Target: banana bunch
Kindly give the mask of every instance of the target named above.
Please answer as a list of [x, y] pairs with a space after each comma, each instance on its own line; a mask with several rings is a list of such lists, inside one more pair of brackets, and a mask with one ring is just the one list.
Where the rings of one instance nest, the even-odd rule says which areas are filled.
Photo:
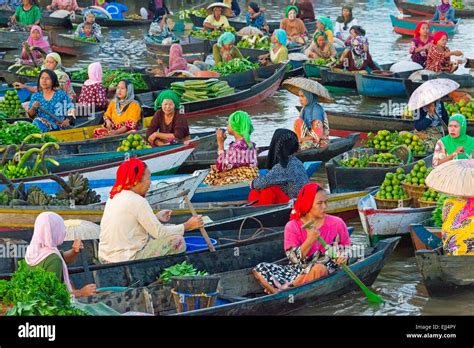
[[100, 202], [100, 196], [94, 191], [89, 188], [89, 184], [88, 179], [81, 175], [77, 173], [70, 173], [68, 179], [68, 184], [71, 188], [72, 192], [68, 193], [64, 190], [60, 190], [56, 195], [56, 198], [60, 200], [68, 200], [73, 199], [77, 205], [86, 205]]
[[213, 186], [220, 186], [239, 183], [245, 182], [249, 182], [259, 175], [258, 168], [254, 167], [250, 167], [244, 166], [221, 172], [218, 172], [215, 166], [212, 166], [210, 172], [204, 181], [204, 183]]
[[[10, 179], [24, 178], [28, 177], [33, 176], [32, 171], [29, 167], [21, 167], [15, 164], [14, 162], [10, 161], [2, 168], [2, 171], [5, 176]], [[42, 175], [40, 170], [38, 170], [38, 175]]]

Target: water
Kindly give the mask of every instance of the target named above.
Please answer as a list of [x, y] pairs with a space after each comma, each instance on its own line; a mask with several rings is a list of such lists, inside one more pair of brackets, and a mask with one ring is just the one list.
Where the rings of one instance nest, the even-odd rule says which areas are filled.
[[[361, 292], [353, 292], [317, 307], [309, 307], [297, 313], [304, 315], [455, 315], [472, 314], [474, 310], [474, 293], [443, 299], [430, 299], [427, 295], [418, 271], [411, 246], [399, 246], [386, 265], [373, 286], [387, 301], [382, 305], [369, 305]], [[394, 33], [389, 18], [390, 14], [398, 15], [398, 11], [391, 0], [369, 0], [365, 2], [350, 1], [354, 7], [354, 15], [366, 30], [370, 45], [371, 54], [378, 63], [385, 63], [409, 59], [408, 51], [409, 41]], [[98, 56], [76, 59], [64, 58], [64, 66], [84, 66], [88, 63], [99, 60], [106, 66], [122, 66], [130, 59], [131, 66], [148, 67], [153, 64], [154, 59], [147, 51], [142, 39], [147, 27], [136, 28], [104, 29], [105, 42]], [[272, 97], [245, 110], [251, 114], [255, 131], [252, 136], [257, 145], [269, 144], [274, 128], [291, 128], [294, 120], [298, 115], [295, 107], [298, 103], [298, 98], [284, 90], [280, 90]], [[379, 111], [383, 100], [363, 98], [352, 92], [333, 94], [336, 103], [323, 105], [329, 110], [350, 111]], [[462, 21], [457, 34], [447, 43], [451, 50], [461, 49], [467, 57], [474, 57], [474, 42], [469, 34], [473, 27], [474, 19]], [[227, 113], [189, 120], [192, 131], [206, 131], [225, 126]], [[342, 1], [320, 0], [315, 7], [317, 15], [325, 15], [334, 20], [340, 13]], [[287, 1], [278, 0], [266, 5], [267, 19], [280, 19]], [[352, 239], [355, 243], [364, 244], [366, 240], [359, 221], [348, 223], [357, 227]], [[198, 4], [201, 1], [171, 1], [171, 9]], [[327, 185], [327, 180], [324, 173], [321, 169], [313, 179]], [[244, 11], [243, 2], [239, 1]], [[7, 58], [13, 57], [11, 52]], [[129, 0], [127, 5], [133, 4]]]

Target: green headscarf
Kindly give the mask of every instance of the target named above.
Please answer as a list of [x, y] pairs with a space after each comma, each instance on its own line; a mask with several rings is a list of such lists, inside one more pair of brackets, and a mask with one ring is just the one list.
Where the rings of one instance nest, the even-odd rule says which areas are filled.
[[249, 116], [247, 112], [241, 111], [236, 111], [230, 115], [228, 121], [230, 126], [233, 130], [244, 138], [249, 148], [252, 148], [252, 144], [250, 140], [250, 136], [254, 130]]
[[324, 24], [325, 28], [325, 30], [331, 30], [329, 31], [334, 32], [334, 29], [332, 21], [327, 17], [323, 16], [320, 16], [316, 19], [320, 22]]
[[163, 90], [158, 96], [155, 101], [154, 106], [155, 111], [161, 108], [162, 104], [165, 99], [168, 99], [173, 101], [175, 105], [175, 109], [179, 109], [181, 101], [179, 96], [178, 95], [178, 94], [173, 91], [169, 90]]
[[287, 19], [290, 11], [290, 10], [294, 9], [296, 12], [297, 15], [299, 11], [298, 7], [291, 5], [289, 7], [288, 5], [285, 11], [285, 15]]
[[315, 32], [313, 39], [316, 44], [317, 44], [317, 40], [319, 36], [323, 36], [326, 41], [328, 41], [328, 38], [326, 33], [320, 31], [316, 31], [318, 32]]
[[449, 118], [449, 122], [454, 121], [458, 122], [460, 126], [460, 135], [456, 138], [452, 138], [449, 134], [440, 139], [445, 147], [446, 151], [448, 155], [452, 154], [461, 145], [465, 150], [464, 154], [459, 154], [456, 159], [468, 159], [474, 149], [474, 137], [467, 135], [467, 122], [465, 117], [460, 114], [456, 114]]

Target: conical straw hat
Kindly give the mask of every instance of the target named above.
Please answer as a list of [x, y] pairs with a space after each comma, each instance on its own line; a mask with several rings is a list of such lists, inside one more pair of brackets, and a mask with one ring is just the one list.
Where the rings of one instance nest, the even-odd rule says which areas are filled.
[[433, 79], [425, 82], [414, 91], [411, 96], [409, 100], [408, 107], [410, 111], [417, 110], [427, 105], [432, 103], [454, 91], [458, 89], [460, 86], [458, 83], [450, 79], [444, 78], [440, 78], [438, 79]]
[[213, 13], [213, 8], [215, 7], [219, 7], [223, 8], [223, 15], [225, 15], [227, 17], [232, 17], [233, 15], [232, 9], [226, 4], [220, 2], [216, 2], [211, 4], [207, 7], [207, 12], [209, 15]]
[[300, 88], [306, 91], [314, 94], [318, 96], [318, 101], [325, 102], [329, 103], [333, 101], [333, 100], [326, 88], [316, 81], [305, 78], [299, 77], [292, 78], [285, 80], [281, 85], [288, 90], [293, 94], [298, 95]]
[[437, 167], [426, 177], [426, 185], [436, 191], [450, 195], [466, 197], [474, 197], [474, 159], [467, 160], [452, 160]]
[[65, 220], [66, 230], [66, 235], [64, 241], [70, 241], [78, 239], [83, 240], [90, 240], [99, 239], [100, 233], [100, 226], [92, 222], [83, 220]]

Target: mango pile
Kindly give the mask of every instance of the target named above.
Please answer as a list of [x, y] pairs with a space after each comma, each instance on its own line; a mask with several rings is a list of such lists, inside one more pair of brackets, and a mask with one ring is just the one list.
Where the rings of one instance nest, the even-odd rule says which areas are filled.
[[407, 193], [401, 184], [406, 178], [405, 172], [402, 168], [398, 168], [395, 173], [387, 173], [383, 182], [380, 188], [375, 197], [379, 199], [396, 200], [404, 199], [408, 199], [409, 197]]
[[458, 103], [447, 103], [445, 104], [446, 110], [449, 116], [451, 116], [455, 114], [461, 114], [465, 116], [467, 120], [474, 120], [474, 100], [467, 102], [465, 100], [461, 99]]
[[6, 91], [4, 99], [0, 104], [0, 114], [3, 114], [7, 118], [16, 118], [24, 116], [24, 110], [21, 103], [20, 99], [15, 89], [11, 89]]
[[126, 139], [122, 141], [120, 145], [117, 149], [116, 151], [119, 152], [124, 152], [132, 150], [137, 150], [148, 149], [152, 147], [152, 146], [147, 143], [139, 134], [130, 134]]
[[411, 171], [406, 177], [404, 182], [407, 184], [417, 186], [426, 186], [425, 184], [425, 180], [428, 175], [433, 169], [434, 168], [427, 168], [425, 162], [421, 160], [416, 163]]

